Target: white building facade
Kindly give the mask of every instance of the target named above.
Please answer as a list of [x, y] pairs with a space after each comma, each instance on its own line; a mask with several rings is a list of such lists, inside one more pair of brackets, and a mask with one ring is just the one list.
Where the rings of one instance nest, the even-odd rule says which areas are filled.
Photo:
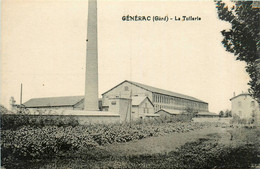
[[259, 117], [260, 109], [257, 101], [252, 98], [248, 93], [244, 93], [237, 95], [230, 99], [231, 102], [232, 112], [233, 115], [236, 115], [243, 119], [256, 118], [259, 122]]

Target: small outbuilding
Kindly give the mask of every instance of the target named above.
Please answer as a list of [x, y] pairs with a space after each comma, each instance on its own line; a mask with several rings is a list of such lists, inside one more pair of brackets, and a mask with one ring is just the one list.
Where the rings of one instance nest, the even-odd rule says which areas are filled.
[[154, 114], [154, 106], [150, 99], [148, 97], [144, 96], [136, 96], [132, 97], [132, 119], [134, 120], [138, 119], [142, 119], [149, 115]]
[[176, 116], [181, 114], [183, 113], [179, 110], [169, 109], [161, 109], [158, 111], [154, 113], [160, 115], [161, 118], [163, 119], [167, 119], [167, 118]]
[[198, 118], [201, 117], [208, 117], [206, 118], [210, 117], [208, 118], [214, 118], [219, 117], [219, 115], [215, 113], [209, 112], [199, 112], [194, 116]]

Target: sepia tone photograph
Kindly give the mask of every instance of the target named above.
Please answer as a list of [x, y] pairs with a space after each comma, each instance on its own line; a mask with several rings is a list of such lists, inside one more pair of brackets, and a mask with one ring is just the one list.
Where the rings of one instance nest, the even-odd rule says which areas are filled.
[[141, 0], [2, 0], [0, 4], [1, 12], [1, 41], [0, 54], [1, 74], [0, 79], [1, 131], [1, 169], [34, 169], [133, 168], [197, 169], [214, 168], [234, 169], [239, 168], [260, 168], [260, 64], [259, 41], [260, 1], [174, 0]]

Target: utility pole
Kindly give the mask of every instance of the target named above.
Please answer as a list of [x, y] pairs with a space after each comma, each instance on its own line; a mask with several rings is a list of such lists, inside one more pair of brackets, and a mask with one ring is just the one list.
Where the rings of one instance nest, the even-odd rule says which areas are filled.
[[22, 90], [23, 86], [21, 82], [20, 93], [20, 108], [22, 105]]
[[132, 127], [131, 123], [132, 119], [132, 84], [131, 84], [130, 97], [130, 127]]
[[22, 88], [23, 86], [21, 82], [20, 91], [20, 105], [19, 112], [22, 113]]

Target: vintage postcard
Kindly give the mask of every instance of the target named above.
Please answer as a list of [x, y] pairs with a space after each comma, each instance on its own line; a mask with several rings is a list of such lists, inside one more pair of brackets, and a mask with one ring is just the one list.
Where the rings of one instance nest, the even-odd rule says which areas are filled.
[[[259, 4], [255, 2], [246, 2], [186, 1], [170, 0], [166, 1], [154, 0], [74, 0], [2, 0], [1, 5], [1, 127], [1, 168], [251, 168], [260, 167], [258, 135], [260, 111], [256, 95], [259, 88], [255, 88], [255, 96], [249, 91], [255, 83], [247, 84], [257, 77], [259, 67], [254, 67], [257, 59], [257, 49], [259, 29], [255, 25], [259, 24]], [[249, 62], [246, 52], [251, 52]]]

